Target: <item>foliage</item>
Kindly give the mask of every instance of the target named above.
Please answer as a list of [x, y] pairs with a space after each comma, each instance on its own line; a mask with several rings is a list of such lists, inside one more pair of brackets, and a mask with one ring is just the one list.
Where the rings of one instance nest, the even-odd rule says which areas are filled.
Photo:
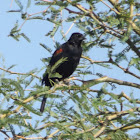
[[[135, 89], [140, 89], [140, 85], [138, 80], [140, 80], [139, 71], [140, 73], [140, 49], [139, 45], [140, 41], [140, 26], [139, 13], [140, 11], [139, 2], [135, 0], [122, 1], [107, 0], [109, 1], [97, 0], [65, 0], [60, 1], [36, 0], [32, 4], [31, 0], [27, 0], [27, 5], [24, 7], [21, 0], [15, 0], [14, 2], [18, 5], [19, 9], [15, 10], [10, 10], [11, 13], [15, 12], [21, 14], [21, 20], [25, 20], [20, 27], [18, 21], [11, 30], [9, 36], [19, 41], [20, 37], [24, 37], [29, 42], [31, 42], [25, 33], [21, 33], [23, 27], [26, 21], [37, 20], [48, 21], [54, 25], [52, 30], [47, 32], [45, 36], [52, 37], [59, 32], [66, 41], [66, 35], [71, 29], [73, 25], [86, 35], [87, 39], [83, 45], [84, 55], [83, 53], [81, 64], [78, 68], [76, 82], [66, 82], [57, 84], [51, 89], [40, 86], [40, 82], [41, 78], [37, 76], [42, 69], [35, 69], [27, 73], [17, 73], [10, 70], [15, 66], [13, 65], [8, 68], [0, 68], [4, 72], [0, 76], [0, 95], [1, 99], [0, 106], [0, 133], [3, 133], [7, 137], [15, 139], [23, 139], [34, 136], [40, 139], [78, 139], [89, 140], [87, 139], [118, 140], [139, 139], [139, 133], [135, 134], [135, 138], [128, 133], [128, 130], [135, 130], [140, 128], [139, 108], [140, 100], [135, 96], [139, 92]], [[103, 51], [106, 55], [105, 60], [94, 61], [94, 58], [86, 55], [92, 52], [95, 48]], [[47, 104], [44, 114], [39, 113], [40, 98], [44, 95], [48, 95]], [[29, 14], [27, 10], [31, 8], [31, 5], [40, 7], [45, 6], [46, 10], [33, 14]], [[128, 79], [121, 79], [121, 75], [113, 79], [113, 73], [118, 73], [117, 69], [121, 70]], [[67, 31], [65, 35], [62, 27], [64, 23], [71, 23], [71, 27]], [[92, 69], [93, 64], [103, 70], [93, 74]], [[105, 76], [104, 72], [106, 69], [110, 72], [113, 68], [113, 72], [110, 77]], [[45, 44], [40, 43], [41, 46], [51, 53], [53, 51]], [[64, 12], [68, 14], [64, 19], [62, 15]], [[123, 91], [126, 87], [130, 87], [127, 91]], [[54, 68], [55, 69], [61, 62], [58, 62]], [[94, 74], [98, 79], [92, 79]], [[9, 136], [6, 131], [11, 131]], [[41, 61], [46, 62], [46, 58]], [[133, 83], [129, 77], [133, 78]], [[60, 46], [59, 45], [56, 41], [56, 46]], [[120, 47], [116, 45], [120, 43]], [[86, 77], [90, 76], [90, 80]], [[38, 80], [35, 84], [34, 80]], [[100, 8], [102, 6], [105, 8]]]

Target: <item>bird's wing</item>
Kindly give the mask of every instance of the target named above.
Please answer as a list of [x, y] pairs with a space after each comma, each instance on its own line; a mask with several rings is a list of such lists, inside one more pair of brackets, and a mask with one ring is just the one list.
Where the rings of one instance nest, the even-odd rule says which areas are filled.
[[63, 52], [63, 50], [64, 49], [60, 48], [58, 49], [54, 52], [54, 56], [56, 56]]
[[50, 64], [48, 65], [52, 66], [59, 60], [63, 57], [65, 57], [65, 53], [64, 53], [66, 45], [67, 46], [65, 42], [63, 45], [62, 45], [54, 52], [50, 61]]

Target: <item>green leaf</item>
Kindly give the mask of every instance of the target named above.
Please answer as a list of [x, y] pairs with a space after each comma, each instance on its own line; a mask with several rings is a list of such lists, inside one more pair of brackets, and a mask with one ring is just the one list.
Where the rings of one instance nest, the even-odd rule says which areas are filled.
[[129, 64], [130, 66], [133, 65], [140, 65], [140, 58], [132, 58]]
[[54, 73], [52, 74], [51, 74], [50, 78], [63, 78], [61, 77], [63, 76], [58, 73]]
[[23, 33], [20, 34], [20, 35], [29, 42], [31, 42], [31, 40]]
[[21, 10], [8, 10], [10, 11], [6, 11], [9, 12], [21, 12]]
[[17, 21], [15, 25], [10, 32], [10, 34], [13, 34], [18, 32], [20, 31], [16, 29], [18, 29], [18, 23]]
[[108, 69], [112, 69], [111, 68], [109, 64], [100, 63], [96, 63], [96, 64], [106, 68]]
[[34, 16], [27, 19], [29, 20], [36, 19], [43, 20], [45, 19], [41, 16]]
[[28, 9], [29, 8], [31, 4], [31, 0], [28, 0], [26, 9]]
[[12, 66], [11, 64], [11, 66], [6, 69], [9, 70], [16, 66], [14, 63]]
[[48, 2], [43, 1], [45, 2], [36, 2], [35, 5], [50, 5], [50, 3]]
[[21, 85], [19, 85], [21, 84], [16, 81], [11, 79], [2, 78], [4, 79], [1, 80], [3, 84], [7, 85], [7, 84], [11, 86], [12, 84], [14, 86], [16, 91], [19, 91], [20, 95], [20, 96], [18, 97], [23, 98], [24, 94], [24, 91]]
[[40, 43], [40, 45], [50, 53], [52, 53], [52, 49], [45, 44]]
[[50, 73], [54, 73], [55, 71], [59, 66], [61, 64], [66, 61], [67, 61], [67, 60], [66, 56], [64, 59], [63, 57], [57, 61], [51, 68], [50, 71], [51, 69]]
[[33, 108], [33, 107], [26, 103], [21, 102], [23, 101], [16, 100], [14, 103], [18, 105], [22, 106], [33, 113], [37, 115], [41, 116], [41, 113]]
[[85, 71], [83, 71], [79, 70], [78, 74], [87, 75], [92, 74], [92, 72], [87, 70]]
[[52, 37], [53, 37], [59, 28], [58, 24], [57, 26], [56, 24], [53, 29], [51, 29], [53, 30], [49, 32], [45, 35], [48, 36], [50, 35]]
[[15, 0], [16, 3], [20, 8], [21, 11], [23, 8], [23, 7], [20, 1], [19, 0]]

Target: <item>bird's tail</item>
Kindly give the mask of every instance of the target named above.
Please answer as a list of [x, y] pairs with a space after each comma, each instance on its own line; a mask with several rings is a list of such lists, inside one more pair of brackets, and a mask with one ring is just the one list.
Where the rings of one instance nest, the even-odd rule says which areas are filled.
[[[45, 74], [43, 77], [42, 82], [42, 86], [44, 83], [46, 87], [47, 86], [51, 88], [52, 86], [48, 77], [48, 74]], [[43, 113], [44, 111], [45, 106], [47, 98], [46, 99], [46, 95], [43, 96], [45, 97], [43, 97], [40, 109], [40, 112]]]
[[41, 107], [40, 108], [40, 112], [43, 113], [45, 106], [46, 101], [46, 97], [44, 96], [42, 100]]

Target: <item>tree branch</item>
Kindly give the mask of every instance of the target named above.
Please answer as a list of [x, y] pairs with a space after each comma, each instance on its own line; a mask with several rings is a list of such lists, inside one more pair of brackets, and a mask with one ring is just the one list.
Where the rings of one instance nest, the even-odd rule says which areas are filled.
[[84, 15], [80, 12], [78, 12], [68, 9], [70, 8], [65, 8], [65, 10], [66, 10], [70, 13], [81, 15]]
[[[129, 97], [123, 92], [119, 95], [118, 94], [118, 98], [121, 98], [122, 97], [126, 99], [130, 102], [131, 102], [132, 104], [133, 100]], [[138, 103], [139, 105], [140, 103], [140, 101], [139, 100], [135, 100], [134, 102]]]
[[81, 55], [83, 56], [81, 57], [89, 61], [90, 61], [91, 64], [98, 63], [110, 63], [116, 66], [121, 69], [126, 73], [131, 75], [139, 79], [140, 79], [140, 76], [137, 75], [133, 73], [126, 68], [126, 69], [119, 65], [111, 59], [108, 61], [95, 61], [86, 56]]
[[4, 131], [0, 129], [0, 132], [7, 136], [9, 138], [10, 138], [8, 134]]
[[[105, 82], [110, 82], [115, 83], [120, 85], [124, 85], [138, 88], [140, 89], [140, 85], [135, 83], [131, 83], [126, 81], [123, 81], [107, 77], [102, 77], [102, 78], [86, 81], [78, 80], [84, 83], [83, 84], [82, 88], [85, 88], [86, 89], [94, 85]], [[26, 103], [27, 103], [34, 99], [46, 94], [51, 94], [55, 92], [56, 90], [64, 87], [64, 85], [58, 85], [54, 86], [54, 88], [50, 90], [49, 91], [47, 87], [42, 88], [45, 89], [39, 92], [38, 90], [39, 93], [34, 96], [34, 95], [28, 98], [21, 102]], [[23, 105], [19, 105], [16, 109], [11, 112], [7, 113], [8, 114], [4, 114], [0, 116], [1, 119], [14, 113], [17, 113], [22, 106]], [[65, 84], [65, 87], [72, 90], [73, 89], [78, 89], [76, 90], [80, 89], [79, 87], [75, 87], [75, 88], [72, 86], [66, 86]]]
[[110, 132], [114, 132], [118, 130], [126, 131], [130, 129], [140, 128], [140, 125], [133, 125], [140, 122], [140, 120], [135, 120], [137, 121], [134, 121], [130, 123], [120, 127], [110, 130], [105, 131], [104, 134], [108, 134]]
[[130, 112], [134, 112], [139, 111], [140, 108], [138, 107], [134, 108], [131, 108], [131, 109], [119, 112], [113, 115], [107, 116], [107, 120], [109, 121], [117, 118], [121, 116], [123, 116], [130, 113]]
[[120, 15], [120, 13], [114, 9], [112, 8], [102, 0], [99, 0], [103, 3], [113, 11], [117, 14]]
[[115, 83], [119, 85], [123, 85], [133, 87], [140, 89], [140, 85], [136, 83], [129, 82], [116, 79], [115, 79], [105, 76], [106, 77], [102, 77], [98, 79], [95, 79], [86, 81], [78, 80], [81, 81], [83, 83], [83, 87], [88, 88], [97, 84], [105, 82], [110, 82]]
[[134, 128], [140, 128], [140, 124], [139, 126], [133, 125], [139, 123], [140, 123], [140, 120], [136, 120], [136, 121], [131, 122], [125, 125], [118, 129], [125, 130], [126, 132], [126, 130]]
[[121, 11], [121, 7], [119, 7], [118, 2], [117, 0], [108, 0], [117, 10], [119, 13]]
[[22, 75], [30, 75], [39, 79], [41, 79], [41, 78], [37, 76], [32, 73], [29, 74], [25, 73], [21, 73], [15, 72], [8, 70], [5, 69], [0, 67], [0, 70], [2, 70], [11, 74]]
[[100, 130], [95, 133], [97, 134], [94, 134], [94, 138], [96, 138], [100, 136], [105, 130], [106, 129], [108, 124], [108, 120], [106, 120], [103, 125], [101, 129]]
[[136, 54], [140, 57], [140, 51], [138, 49], [130, 39], [129, 38], [126, 42]]
[[15, 138], [26, 140], [34, 140], [39, 139], [43, 139], [43, 137], [32, 137], [28, 138], [18, 135], [14, 135], [17, 137]]

